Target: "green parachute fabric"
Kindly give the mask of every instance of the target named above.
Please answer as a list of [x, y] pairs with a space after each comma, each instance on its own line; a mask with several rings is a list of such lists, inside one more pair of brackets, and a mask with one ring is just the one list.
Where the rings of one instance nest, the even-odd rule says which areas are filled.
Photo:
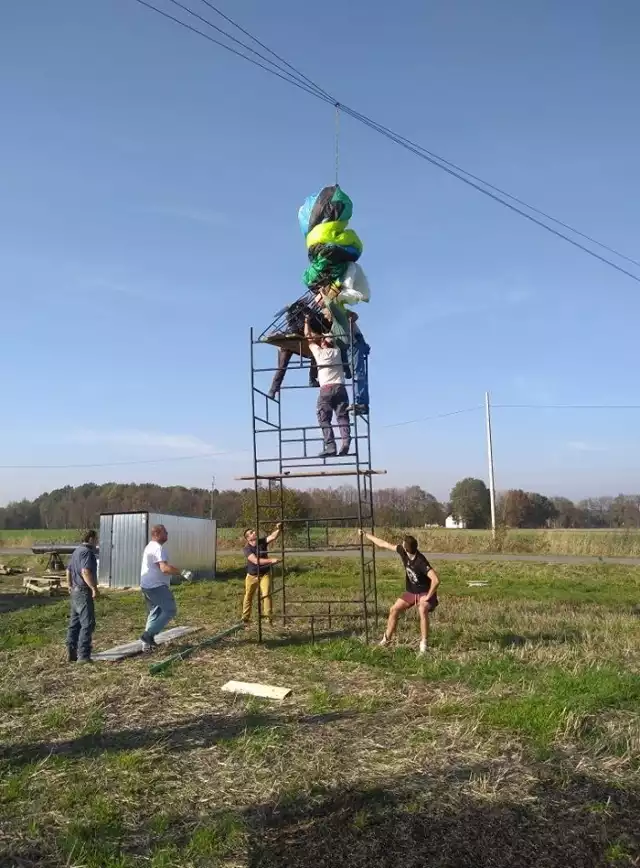
[[333, 285], [341, 285], [347, 271], [349, 264], [348, 262], [333, 264], [323, 257], [317, 257], [305, 271], [303, 275], [303, 281], [309, 289], [318, 290]]
[[319, 193], [307, 198], [298, 211], [299, 225], [305, 237], [310, 265], [304, 273], [303, 280], [309, 289], [316, 290], [334, 285], [339, 286], [346, 274], [349, 264], [357, 262], [362, 253], [363, 245], [356, 232], [347, 226], [353, 211], [352, 201], [337, 184], [323, 188]]

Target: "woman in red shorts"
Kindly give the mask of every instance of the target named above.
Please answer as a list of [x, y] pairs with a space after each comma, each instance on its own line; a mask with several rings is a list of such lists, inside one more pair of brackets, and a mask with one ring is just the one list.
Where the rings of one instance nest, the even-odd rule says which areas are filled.
[[400, 613], [409, 609], [416, 605], [420, 615], [421, 637], [419, 654], [426, 654], [429, 629], [429, 612], [433, 611], [438, 604], [436, 590], [440, 582], [438, 575], [424, 555], [418, 549], [418, 544], [415, 537], [408, 535], [404, 536], [402, 543], [396, 546], [360, 530], [363, 535], [376, 546], [396, 552], [402, 560], [405, 569], [406, 581], [406, 590], [391, 607], [386, 629], [380, 645], [388, 645], [395, 631]]

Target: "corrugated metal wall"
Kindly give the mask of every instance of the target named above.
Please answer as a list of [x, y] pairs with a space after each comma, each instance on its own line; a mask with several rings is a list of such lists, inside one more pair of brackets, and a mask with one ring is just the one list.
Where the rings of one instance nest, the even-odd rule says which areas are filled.
[[139, 587], [142, 554], [147, 541], [147, 513], [125, 513], [113, 515], [111, 554], [110, 587]]
[[166, 546], [171, 563], [181, 569], [187, 569], [213, 575], [215, 571], [216, 551], [216, 522], [204, 519], [145, 513], [104, 514], [100, 518], [99, 559], [98, 582], [113, 588], [138, 587], [140, 580], [140, 569], [143, 550], [150, 538], [150, 529], [155, 524], [164, 524], [170, 536]]
[[149, 529], [155, 524], [163, 524], [166, 528], [169, 536], [166, 546], [171, 563], [179, 568], [213, 573], [215, 569], [216, 553], [216, 521], [213, 520], [149, 513]]

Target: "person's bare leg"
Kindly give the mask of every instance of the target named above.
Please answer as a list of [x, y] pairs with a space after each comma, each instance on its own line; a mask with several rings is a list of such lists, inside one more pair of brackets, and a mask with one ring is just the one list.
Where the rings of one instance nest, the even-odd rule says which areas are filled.
[[411, 606], [403, 600], [400, 597], [393, 605], [390, 610], [386, 629], [384, 634], [383, 641], [384, 644], [388, 643], [392, 638], [397, 627], [398, 618], [400, 613], [407, 610]]
[[419, 605], [420, 626], [421, 632], [420, 653], [425, 653], [427, 646], [429, 631], [429, 604], [421, 601]]

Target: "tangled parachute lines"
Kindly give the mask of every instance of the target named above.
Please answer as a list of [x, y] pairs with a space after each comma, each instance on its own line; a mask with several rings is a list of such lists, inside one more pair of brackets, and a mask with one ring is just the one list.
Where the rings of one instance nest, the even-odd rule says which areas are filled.
[[303, 280], [310, 291], [331, 290], [343, 303], [354, 304], [363, 301], [369, 301], [370, 293], [367, 279], [357, 262], [362, 253], [363, 246], [358, 234], [347, 226], [353, 212], [353, 205], [349, 196], [337, 184], [323, 188], [319, 193], [308, 197], [300, 208], [298, 214], [299, 225], [306, 241], [310, 264], [303, 275]]

